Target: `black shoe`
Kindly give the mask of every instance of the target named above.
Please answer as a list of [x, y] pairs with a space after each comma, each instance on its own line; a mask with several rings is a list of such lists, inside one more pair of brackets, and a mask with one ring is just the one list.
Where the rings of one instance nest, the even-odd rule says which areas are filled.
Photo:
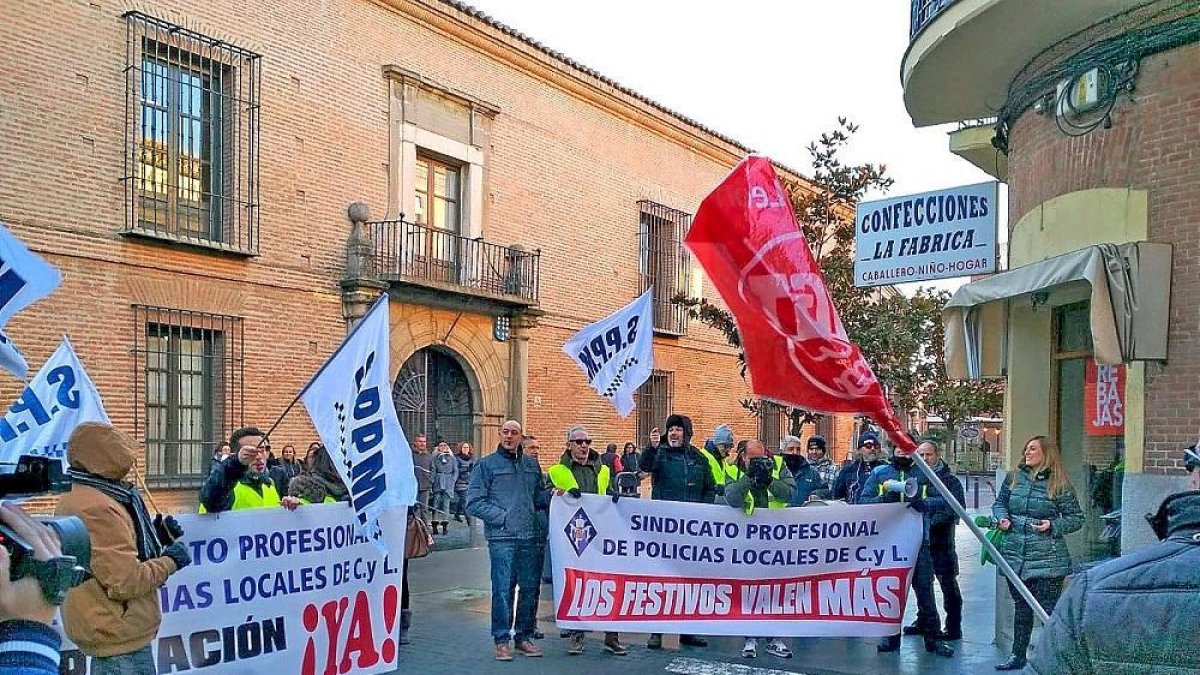
[[1026, 659], [1013, 654], [1006, 662], [995, 665], [995, 670], [1000, 671], [1011, 671], [1020, 670], [1024, 668], [1026, 664]]
[[901, 640], [899, 635], [886, 637], [882, 642], [877, 645], [877, 652], [882, 653], [889, 653], [899, 651], [901, 644]]
[[948, 658], [954, 656], [954, 650], [939, 639], [926, 636], [924, 640], [925, 651], [933, 653], [939, 656]]
[[456, 514], [453, 519], [457, 522], [463, 522], [462, 516]]
[[564, 639], [569, 638], [573, 635], [574, 631], [570, 630], [560, 630], [560, 638]]
[[962, 635], [961, 628], [948, 628], [942, 632], [940, 639], [944, 641], [958, 641], [962, 639]]
[[691, 635], [681, 635], [680, 640], [681, 646], [685, 646], [703, 648], [708, 646], [708, 641], [699, 637]]
[[534, 630], [532, 634], [533, 639], [541, 640], [545, 638], [545, 633], [540, 630]]
[[903, 628], [903, 635], [907, 636], [916, 635], [925, 635], [925, 629], [922, 625], [915, 623]]

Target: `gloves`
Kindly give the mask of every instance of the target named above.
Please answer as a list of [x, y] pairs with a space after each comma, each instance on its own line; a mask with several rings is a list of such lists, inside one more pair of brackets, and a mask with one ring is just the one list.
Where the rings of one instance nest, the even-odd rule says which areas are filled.
[[578, 487], [574, 488], [570, 488], [567, 492], [571, 497], [577, 499], [581, 498], [582, 494], [580, 489]]
[[912, 500], [907, 503], [908, 507], [913, 509], [918, 512], [924, 513], [928, 510], [928, 506], [925, 500], [917, 498]]
[[153, 523], [155, 531], [160, 543], [167, 545], [171, 544], [182, 537], [184, 533], [182, 528], [174, 517], [170, 515], [157, 514], [154, 519]]
[[181, 541], [175, 541], [163, 549], [163, 556], [171, 558], [176, 563], [177, 571], [186, 567], [191, 564], [192, 560], [185, 543]]

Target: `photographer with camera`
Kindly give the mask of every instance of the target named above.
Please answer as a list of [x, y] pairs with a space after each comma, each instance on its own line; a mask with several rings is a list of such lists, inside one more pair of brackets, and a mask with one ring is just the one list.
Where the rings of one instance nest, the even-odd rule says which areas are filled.
[[[754, 439], [748, 441], [735, 475], [731, 473], [732, 482], [727, 483], [724, 496], [727, 504], [735, 508], [743, 508], [748, 515], [752, 515], [755, 508], [786, 508], [789, 504], [797, 487], [791, 471], [780, 469], [780, 465], [769, 453], [762, 441]], [[771, 638], [766, 648], [767, 653], [782, 658], [792, 658], [792, 652], [781, 638]], [[757, 638], [746, 636], [742, 654], [743, 658], [757, 658]]]
[[[53, 675], [59, 672], [61, 638], [53, 626], [57, 593], [48, 593], [39, 576], [23, 575], [12, 581], [12, 567], [18, 563], [6, 544], [0, 547], [0, 675]], [[64, 558], [58, 536], [50, 527], [33, 519], [16, 504], [0, 504], [0, 524], [28, 546], [30, 556], [38, 563], [51, 563]]]
[[73, 489], [61, 498], [55, 514], [76, 516], [82, 520], [91, 537], [91, 577], [67, 594], [62, 613], [65, 632], [93, 660], [91, 673], [131, 675], [156, 674], [150, 646], [161, 622], [158, 590], [170, 576], [192, 562], [176, 520], [169, 516], [152, 520], [137, 488], [122, 481], [134, 465], [139, 446], [130, 436], [108, 424], [90, 422], [78, 425], [68, 441], [68, 459]]

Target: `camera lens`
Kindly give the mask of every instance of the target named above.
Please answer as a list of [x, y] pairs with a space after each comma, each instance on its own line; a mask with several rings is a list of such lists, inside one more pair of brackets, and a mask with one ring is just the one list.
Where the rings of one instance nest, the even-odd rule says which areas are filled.
[[83, 522], [80, 518], [72, 516], [62, 516], [37, 519], [55, 531], [58, 536], [62, 553], [75, 558], [79, 567], [90, 570], [91, 547], [89, 534]]

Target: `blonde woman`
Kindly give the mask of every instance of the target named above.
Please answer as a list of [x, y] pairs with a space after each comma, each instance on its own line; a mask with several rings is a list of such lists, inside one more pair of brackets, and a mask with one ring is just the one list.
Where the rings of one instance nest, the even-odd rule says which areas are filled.
[[[1063, 580], [1070, 571], [1071, 563], [1065, 536], [1082, 528], [1084, 519], [1075, 491], [1063, 466], [1060, 451], [1044, 436], [1036, 436], [1025, 443], [1022, 463], [1004, 482], [992, 509], [1001, 529], [1008, 533], [999, 550], [1047, 613], [1052, 612], [1062, 590]], [[1009, 581], [1015, 605], [1014, 638], [1012, 655], [1007, 661], [996, 666], [996, 671], [1019, 670], [1024, 668], [1033, 625], [1033, 612]]]

